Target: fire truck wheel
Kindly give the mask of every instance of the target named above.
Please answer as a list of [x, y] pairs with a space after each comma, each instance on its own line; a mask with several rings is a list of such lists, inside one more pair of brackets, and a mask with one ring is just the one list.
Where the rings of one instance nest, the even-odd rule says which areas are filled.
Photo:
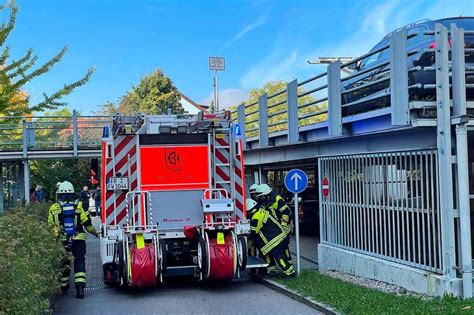
[[166, 242], [164, 239], [160, 239], [158, 244], [159, 248], [159, 250], [161, 253], [161, 260], [160, 267], [161, 273], [166, 273], [167, 267], [167, 255], [166, 246]]
[[247, 246], [246, 239], [244, 236], [240, 235], [238, 236], [237, 237], [237, 245], [238, 259], [238, 263], [239, 267], [242, 271], [246, 269], [247, 259]]
[[126, 272], [125, 270], [124, 253], [123, 242], [118, 242], [117, 246], [118, 260], [118, 266], [119, 278], [119, 282], [121, 282], [124, 284], [128, 283], [127, 282], [125, 276]]
[[198, 266], [204, 278], [208, 276], [208, 256], [207, 247], [206, 243], [202, 237], [199, 238], [198, 249]]

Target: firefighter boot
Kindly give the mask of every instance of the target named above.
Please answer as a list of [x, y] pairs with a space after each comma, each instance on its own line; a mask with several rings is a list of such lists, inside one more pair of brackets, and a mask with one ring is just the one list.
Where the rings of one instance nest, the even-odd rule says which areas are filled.
[[61, 286], [60, 289], [60, 294], [63, 295], [67, 295], [67, 293], [69, 289], [69, 284], [65, 286]]
[[85, 285], [82, 283], [78, 284], [76, 284], [76, 298], [81, 299], [85, 298], [84, 297], [84, 291]]

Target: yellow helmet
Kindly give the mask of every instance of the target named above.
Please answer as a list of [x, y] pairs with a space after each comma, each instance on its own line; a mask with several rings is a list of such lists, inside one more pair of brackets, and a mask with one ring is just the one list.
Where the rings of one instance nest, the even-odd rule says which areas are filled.
[[74, 193], [74, 188], [72, 184], [73, 183], [67, 182], [69, 181], [65, 181], [61, 183], [57, 183], [58, 191], [57, 189], [57, 194], [63, 194], [70, 193]]

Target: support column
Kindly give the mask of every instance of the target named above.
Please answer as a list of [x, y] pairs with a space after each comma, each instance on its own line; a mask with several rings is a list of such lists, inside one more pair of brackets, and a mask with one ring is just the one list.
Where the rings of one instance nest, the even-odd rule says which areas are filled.
[[268, 118], [267, 95], [266, 93], [265, 93], [259, 97], [258, 103], [259, 125], [259, 147], [267, 147], [269, 144]]
[[464, 30], [459, 28], [454, 24], [451, 24], [451, 31], [452, 71], [453, 114], [454, 117], [459, 117], [459, 123], [456, 127], [456, 150], [457, 162], [456, 166], [457, 174], [456, 178], [457, 182], [458, 192], [457, 196], [459, 212], [459, 232], [461, 253], [461, 257], [460, 261], [463, 287], [463, 298], [471, 298], [473, 295], [472, 272], [472, 264], [471, 223], [469, 185], [469, 176], [468, 145], [467, 130], [463, 116], [467, 115], [465, 71], [464, 34]]
[[390, 39], [390, 84], [391, 96], [390, 94], [391, 102], [391, 119], [392, 125], [408, 125], [410, 122], [410, 118], [408, 96], [408, 86], [407, 55], [406, 42], [407, 44], [407, 31], [405, 27], [401, 30], [396, 32]]
[[299, 136], [298, 113], [298, 92], [297, 90], [298, 86], [296, 79], [287, 84], [287, 93], [288, 107], [287, 111], [288, 119], [288, 143], [297, 143], [299, 140]]
[[77, 157], [78, 153], [78, 138], [79, 140], [78, 131], [78, 126], [77, 111], [75, 110], [74, 109], [72, 114], [73, 126], [73, 156], [76, 157]]
[[328, 66], [328, 106], [328, 133], [330, 137], [335, 136], [339, 136], [343, 135], [342, 114], [341, 102], [340, 71], [341, 64], [339, 60], [329, 65]]
[[23, 163], [23, 179], [24, 183], [23, 185], [24, 191], [24, 195], [25, 203], [28, 204], [30, 203], [30, 196], [29, 192], [30, 188], [30, 169], [29, 160], [24, 160]]
[[453, 211], [453, 196], [452, 151], [451, 126], [449, 84], [448, 42], [448, 35], [447, 28], [438, 23], [435, 26], [435, 36], [436, 48], [435, 52], [436, 66], [436, 91], [437, 113], [437, 140], [439, 176], [439, 198], [441, 222], [443, 275], [452, 280], [456, 277], [455, 268], [454, 214]]

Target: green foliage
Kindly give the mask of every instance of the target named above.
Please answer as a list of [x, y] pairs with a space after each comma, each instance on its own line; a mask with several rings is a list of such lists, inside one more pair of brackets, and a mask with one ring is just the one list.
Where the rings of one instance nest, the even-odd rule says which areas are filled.
[[49, 311], [51, 297], [58, 291], [58, 282], [61, 270], [61, 261], [66, 254], [62, 245], [53, 236], [47, 224], [47, 218], [48, 204], [38, 204], [24, 209], [15, 209], [0, 216], [0, 314], [43, 314]]
[[166, 77], [160, 68], [151, 74], [143, 77], [137, 85], [132, 87], [132, 89], [119, 99], [118, 105], [108, 102], [102, 106], [101, 113], [110, 114], [117, 112], [124, 114], [134, 114], [140, 112], [151, 114], [166, 114], [170, 108], [174, 114], [181, 114], [185, 112], [180, 102], [181, 97], [177, 89], [173, 84], [170, 78]]
[[281, 280], [282, 284], [298, 292], [315, 300], [326, 304], [345, 314], [465, 314], [472, 314], [474, 307], [474, 299], [467, 300], [463, 300], [450, 297], [427, 299], [421, 299], [413, 296], [405, 295], [398, 295], [386, 293], [380, 291], [359, 286], [324, 275], [316, 271], [308, 271], [302, 272], [298, 278], [287, 280]]
[[[276, 94], [281, 91], [286, 90], [287, 82], [283, 81], [271, 81], [266, 83], [260, 88], [250, 90], [248, 99], [244, 102], [246, 105], [246, 130], [249, 131], [246, 136], [250, 137], [258, 135], [258, 130], [251, 131], [258, 128], [258, 100], [260, 96], [266, 93], [268, 97]], [[267, 104], [269, 117], [268, 122], [270, 134], [271, 133], [287, 129], [287, 92], [282, 93], [282, 94], [269, 98]], [[321, 103], [312, 104], [299, 109], [298, 113], [299, 117], [312, 113], [323, 111], [327, 108], [327, 102], [319, 102]], [[299, 120], [300, 126], [304, 126], [315, 123], [327, 120], [327, 114], [321, 114]], [[298, 104], [301, 108], [302, 105], [313, 103], [317, 100], [315, 96], [310, 94], [298, 98]], [[302, 95], [306, 90], [302, 87], [298, 87], [298, 95]]]
[[90, 185], [90, 160], [82, 159], [66, 159], [64, 160], [36, 160], [31, 162], [31, 176], [32, 188], [39, 184], [43, 187], [47, 200], [54, 201], [56, 200], [56, 184], [66, 180], [72, 183], [76, 191], [80, 191], [84, 185]]
[[5, 43], [15, 25], [18, 8], [14, 1], [10, 1], [0, 7], [0, 11], [9, 11], [9, 21], [0, 25], [0, 113], [13, 116], [30, 114], [35, 111], [40, 111], [57, 108], [66, 104], [60, 100], [65, 96], [68, 95], [75, 89], [85, 84], [90, 78], [94, 70], [91, 67], [82, 78], [70, 84], [65, 84], [62, 88], [50, 95], [43, 93], [44, 99], [42, 102], [33, 105], [29, 104], [29, 97], [24, 91], [26, 84], [35, 78], [40, 76], [50, 71], [56, 64], [60, 62], [67, 51], [67, 47], [65, 47], [52, 58], [43, 64], [37, 67], [38, 56], [34, 54], [31, 48], [20, 58], [9, 61], [10, 55], [10, 47]]

